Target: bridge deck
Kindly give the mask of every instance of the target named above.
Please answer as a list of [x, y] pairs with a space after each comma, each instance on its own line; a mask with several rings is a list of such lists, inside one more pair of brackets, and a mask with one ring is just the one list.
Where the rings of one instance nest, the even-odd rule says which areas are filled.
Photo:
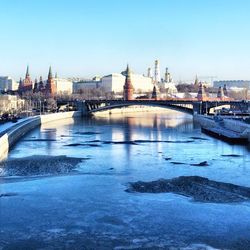
[[161, 100], [163, 99], [158, 100], [152, 99], [142, 99], [128, 100], [130, 101], [119, 99], [114, 100], [87, 100], [84, 102], [88, 113], [92, 113], [111, 109], [137, 105], [148, 106], [156, 106], [160, 107], [173, 109], [178, 111], [185, 112], [190, 114], [195, 112], [200, 114], [209, 113], [210, 109], [215, 107], [225, 105], [236, 106], [240, 108], [240, 110], [249, 109], [250, 102], [246, 101], [224, 100], [212, 99], [204, 101], [200, 101], [196, 99], [169, 99]]

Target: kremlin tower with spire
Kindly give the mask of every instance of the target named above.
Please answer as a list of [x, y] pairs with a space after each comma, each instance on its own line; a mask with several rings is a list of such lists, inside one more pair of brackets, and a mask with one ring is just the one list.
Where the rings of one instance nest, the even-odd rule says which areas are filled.
[[29, 71], [29, 66], [27, 66], [25, 78], [23, 81], [20, 78], [19, 87], [19, 93], [21, 94], [27, 91], [32, 91], [33, 87], [33, 83], [30, 76]]
[[57, 91], [56, 88], [56, 84], [53, 77], [52, 72], [51, 66], [50, 65], [48, 76], [46, 88], [46, 94], [53, 96], [55, 95]]
[[124, 91], [123, 96], [124, 94], [124, 100], [133, 100], [133, 90], [134, 92], [133, 86], [131, 80], [131, 74], [130, 69], [128, 64], [127, 66], [126, 73], [126, 77], [124, 87], [123, 86]]
[[206, 101], [208, 99], [207, 95], [205, 91], [204, 85], [201, 83], [199, 83], [199, 87], [198, 91], [197, 98], [199, 101]]

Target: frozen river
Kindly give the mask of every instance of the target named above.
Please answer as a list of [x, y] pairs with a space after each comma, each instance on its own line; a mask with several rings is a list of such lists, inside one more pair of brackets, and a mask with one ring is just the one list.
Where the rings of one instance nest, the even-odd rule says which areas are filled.
[[[149, 181], [161, 178], [169, 179], [173, 177], [199, 175], [216, 181], [227, 182], [250, 187], [250, 152], [248, 147], [228, 144], [200, 133], [200, 127], [194, 124], [191, 116], [175, 112], [161, 112], [137, 113], [85, 119], [69, 119], [54, 123], [49, 123], [32, 131], [21, 139], [9, 154], [9, 159], [20, 158], [36, 155], [47, 156], [65, 155], [69, 157], [83, 158], [74, 169], [46, 173], [48, 166], [40, 173], [26, 171], [19, 176], [18, 172], [9, 172], [2, 169], [0, 180], [0, 194], [11, 194], [0, 198], [0, 249], [136, 249], [140, 248], [151, 249], [167, 249], [171, 247], [187, 249], [225, 248], [230, 249], [250, 249], [250, 202], [232, 203], [213, 203], [195, 202], [191, 198], [171, 193], [150, 194], [146, 193], [125, 193], [129, 182], [138, 181]], [[207, 160], [208, 166], [200, 167], [191, 165]], [[46, 163], [42, 157], [33, 157], [34, 161], [40, 161], [41, 165]], [[60, 168], [62, 163], [49, 164], [49, 168]], [[16, 161], [14, 165], [20, 170], [23, 166], [21, 161]]]

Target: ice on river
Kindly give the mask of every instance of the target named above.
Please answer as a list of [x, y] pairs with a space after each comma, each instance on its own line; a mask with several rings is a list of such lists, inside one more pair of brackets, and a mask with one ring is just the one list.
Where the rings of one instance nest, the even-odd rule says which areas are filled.
[[9, 176], [29, 176], [40, 175], [59, 174], [63, 174], [71, 172], [72, 170], [76, 168], [77, 164], [84, 160], [83, 158], [68, 157], [64, 155], [58, 156], [35, 155], [21, 158], [14, 158], [1, 162], [0, 163], [0, 177]]

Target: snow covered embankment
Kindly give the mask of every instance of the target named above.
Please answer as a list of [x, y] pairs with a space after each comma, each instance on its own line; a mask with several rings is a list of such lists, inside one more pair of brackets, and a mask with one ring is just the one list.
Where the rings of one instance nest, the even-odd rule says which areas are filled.
[[12, 146], [25, 134], [36, 127], [40, 125], [45, 123], [68, 118], [76, 117], [80, 117], [82, 112], [78, 111], [73, 111], [71, 112], [57, 113], [45, 115], [31, 117], [10, 126], [1, 132], [0, 143], [0, 161], [5, 159], [6, 158], [11, 147]]

